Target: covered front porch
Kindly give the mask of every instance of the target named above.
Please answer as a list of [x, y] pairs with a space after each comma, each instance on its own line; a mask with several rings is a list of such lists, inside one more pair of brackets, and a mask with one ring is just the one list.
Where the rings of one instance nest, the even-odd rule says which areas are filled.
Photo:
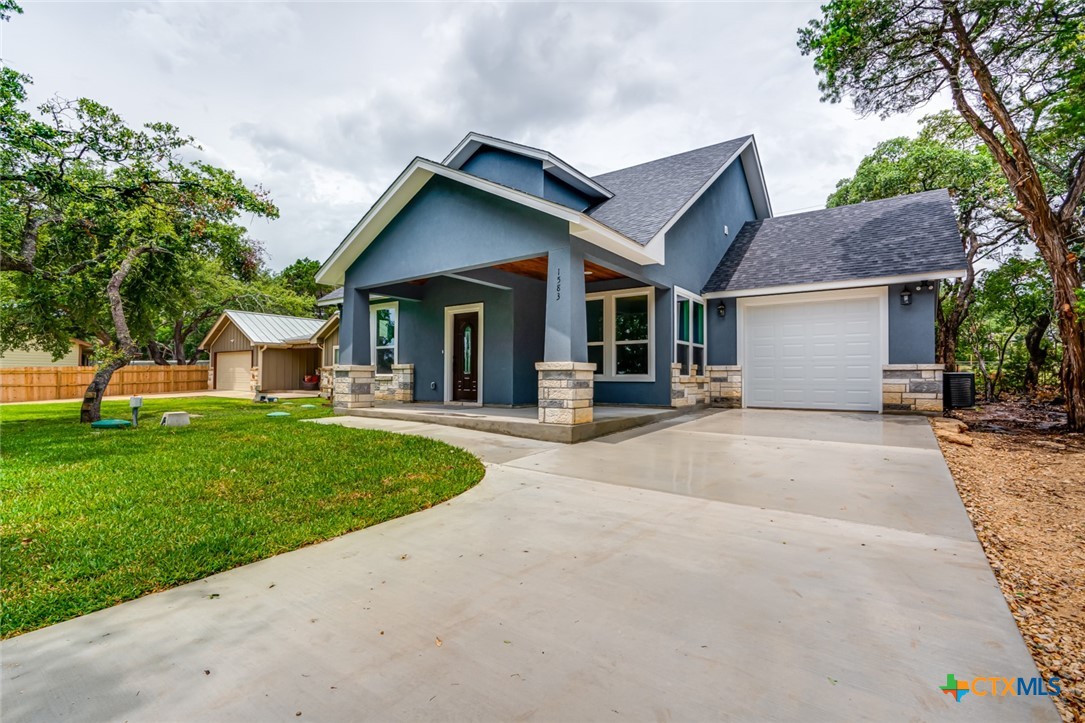
[[[669, 345], [657, 343], [656, 335], [669, 335], [667, 290], [651, 283], [634, 266], [600, 254], [585, 254], [585, 245], [572, 239], [542, 255], [505, 259], [479, 268], [450, 268], [388, 284], [346, 286], [339, 337], [334, 396], [336, 407], [346, 413], [368, 415], [376, 403], [382, 415], [390, 414], [387, 401], [426, 403], [449, 408], [416, 412], [493, 423], [510, 424], [530, 418], [533, 425], [593, 425], [599, 412], [605, 415], [601, 429], [618, 429], [617, 421], [657, 414], [673, 406]], [[600, 412], [599, 403], [634, 405], [633, 411]], [[542, 438], [536, 430], [523, 436]]]

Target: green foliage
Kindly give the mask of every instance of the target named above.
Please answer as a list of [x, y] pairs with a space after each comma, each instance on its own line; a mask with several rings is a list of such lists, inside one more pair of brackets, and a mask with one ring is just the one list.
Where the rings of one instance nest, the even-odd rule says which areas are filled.
[[304, 257], [283, 269], [279, 276], [285, 286], [298, 294], [317, 298], [330, 292], [334, 287], [316, 283], [315, 277], [321, 265], [319, 261]]
[[[97, 342], [96, 358], [132, 357], [135, 348], [154, 340], [163, 313], [175, 300], [194, 264], [207, 259], [244, 266], [238, 259], [254, 250], [236, 221], [241, 213], [274, 218], [279, 213], [262, 188], [250, 189], [234, 174], [201, 161], [183, 161], [182, 152], [198, 150], [192, 140], [167, 123], [150, 123], [139, 129], [128, 126], [119, 115], [96, 101], [51, 99], [34, 111], [25, 108], [28, 77], [7, 68], [0, 73], [0, 262], [5, 281], [1, 287], [0, 351], [30, 345], [59, 352], [73, 336]], [[113, 300], [108, 292], [112, 283], [118, 288]]]
[[[2, 637], [12, 636], [437, 505], [478, 483], [485, 470], [471, 454], [431, 439], [300, 421], [332, 414], [329, 408], [302, 410], [299, 405], [255, 405], [246, 401], [212, 398], [146, 399], [140, 428], [101, 432], [68, 424], [76, 404], [6, 405], [0, 409], [0, 491], [6, 504], [0, 542], [4, 565]], [[186, 428], [157, 427], [157, 415], [176, 408], [203, 415]], [[129, 418], [127, 401], [103, 403], [106, 415]], [[334, 449], [352, 464], [323, 464], [320, 451]], [[275, 420], [264, 415], [275, 409], [290, 410], [291, 417]]]

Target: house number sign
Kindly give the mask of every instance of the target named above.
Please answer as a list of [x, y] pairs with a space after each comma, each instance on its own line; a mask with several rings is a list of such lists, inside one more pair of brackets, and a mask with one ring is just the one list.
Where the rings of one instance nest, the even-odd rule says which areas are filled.
[[561, 270], [559, 266], [556, 270], [555, 278], [556, 276], [556, 288], [555, 286], [556, 294], [556, 300], [561, 300]]

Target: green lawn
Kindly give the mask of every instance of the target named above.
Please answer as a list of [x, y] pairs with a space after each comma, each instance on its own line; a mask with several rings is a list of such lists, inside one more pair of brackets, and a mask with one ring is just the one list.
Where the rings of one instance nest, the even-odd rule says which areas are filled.
[[[320, 400], [291, 400], [290, 404], [254, 404], [240, 399], [197, 398], [146, 399], [139, 429], [97, 431], [78, 423], [78, 403], [0, 406], [0, 579], [3, 614], [0, 636], [9, 637], [432, 506], [469, 489], [483, 477], [484, 469], [474, 456], [443, 443], [418, 437], [308, 423], [299, 420], [332, 415]], [[185, 428], [157, 427], [160, 413], [176, 409], [202, 415]], [[103, 403], [103, 417], [128, 417], [128, 401]], [[268, 418], [270, 411], [291, 411], [288, 418]], [[317, 409], [300, 409], [302, 403], [321, 404]]]

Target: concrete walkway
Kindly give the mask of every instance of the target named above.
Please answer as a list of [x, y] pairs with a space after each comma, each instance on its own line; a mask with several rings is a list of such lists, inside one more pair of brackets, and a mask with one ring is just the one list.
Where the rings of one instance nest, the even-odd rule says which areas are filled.
[[430, 435], [473, 449], [489, 464], [485, 481], [459, 498], [427, 511], [3, 642], [2, 704], [4, 721], [61, 720], [744, 720], [1059, 720], [1047, 698], [966, 696], [960, 704], [938, 690], [950, 672], [958, 677], [1036, 675], [924, 419], [866, 415], [734, 410], [667, 422], [571, 447], [413, 422], [348, 418], [342, 424]]

